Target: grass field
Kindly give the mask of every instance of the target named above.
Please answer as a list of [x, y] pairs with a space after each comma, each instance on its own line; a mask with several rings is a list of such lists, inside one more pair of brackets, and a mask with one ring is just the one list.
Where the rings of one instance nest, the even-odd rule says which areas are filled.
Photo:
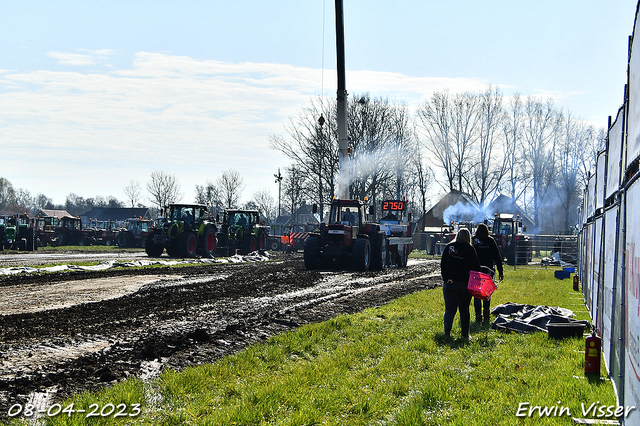
[[[551, 339], [545, 334], [506, 334], [472, 322], [470, 340], [456, 339], [445, 342], [442, 331], [443, 300], [441, 288], [409, 295], [386, 305], [353, 315], [343, 315], [326, 322], [304, 326], [211, 364], [188, 369], [182, 372], [166, 371], [159, 378], [148, 381], [128, 380], [96, 394], [83, 394], [54, 408], [68, 410], [46, 420], [51, 424], [62, 425], [91, 424], [137, 424], [160, 425], [201, 424], [212, 425], [501, 425], [571, 425], [573, 417], [585, 417], [582, 411], [592, 405], [616, 405], [611, 381], [584, 377], [584, 339]], [[505, 278], [494, 295], [491, 306], [508, 302], [565, 307], [574, 310], [577, 319], [589, 319], [580, 294], [572, 290], [572, 281], [553, 279], [553, 270], [522, 268], [515, 270], [505, 269]], [[73, 410], [94, 408], [106, 415], [114, 408], [123, 413], [140, 415], [114, 418], [114, 414], [90, 418]], [[460, 335], [457, 315], [452, 335]]]

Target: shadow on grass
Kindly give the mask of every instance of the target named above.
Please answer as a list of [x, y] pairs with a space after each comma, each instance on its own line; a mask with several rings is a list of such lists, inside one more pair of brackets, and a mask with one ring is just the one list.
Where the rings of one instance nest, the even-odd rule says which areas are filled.
[[456, 337], [452, 336], [445, 336], [443, 332], [435, 333], [434, 338], [435, 343], [439, 346], [448, 346], [452, 349], [457, 349], [461, 347], [466, 346], [470, 344], [469, 338], [464, 338], [460, 336]]

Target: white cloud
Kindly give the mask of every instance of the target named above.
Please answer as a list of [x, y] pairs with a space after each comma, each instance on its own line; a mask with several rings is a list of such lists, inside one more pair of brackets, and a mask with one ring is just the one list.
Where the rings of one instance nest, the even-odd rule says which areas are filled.
[[[140, 52], [134, 56], [132, 69], [79, 72], [41, 70], [23, 73], [8, 70], [0, 78], [0, 139], [6, 156], [25, 160], [10, 163], [1, 173], [17, 187], [26, 189], [34, 194], [43, 193], [60, 203], [70, 191], [83, 196], [112, 195], [123, 199], [122, 190], [132, 179], [145, 183], [153, 170], [166, 170], [176, 175], [182, 185], [186, 201], [192, 199], [194, 186], [216, 178], [224, 170], [235, 168], [245, 176], [245, 198], [265, 186], [264, 182], [279, 168], [289, 163], [284, 156], [268, 147], [269, 135], [283, 131], [290, 117], [295, 116], [323, 87], [321, 70], [268, 63], [232, 63], [156, 53]], [[347, 73], [347, 85], [350, 93], [370, 92], [373, 96], [388, 96], [416, 105], [429, 97], [433, 91], [447, 88], [453, 92], [481, 89], [486, 83], [471, 79], [412, 77], [386, 72], [358, 71]], [[107, 50], [82, 53], [49, 52], [49, 56], [66, 65], [91, 66], [115, 53]], [[335, 97], [335, 72], [324, 71], [324, 95]], [[23, 173], [27, 167], [40, 173]]]
[[79, 54], [73, 53], [52, 51], [48, 53], [48, 56], [52, 58], [57, 60], [61, 64], [65, 65], [82, 66], [93, 65], [94, 63], [92, 56], [87, 54]]

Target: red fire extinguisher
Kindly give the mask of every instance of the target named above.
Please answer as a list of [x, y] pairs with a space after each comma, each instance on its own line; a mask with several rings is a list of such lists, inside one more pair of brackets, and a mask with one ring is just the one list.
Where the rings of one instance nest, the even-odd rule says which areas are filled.
[[585, 353], [585, 374], [595, 374], [600, 375], [601, 355], [601, 338], [596, 335], [595, 327], [594, 327], [591, 335], [586, 338]]
[[579, 278], [577, 274], [574, 274], [573, 279], [573, 289], [574, 291], [578, 291], [579, 289]]

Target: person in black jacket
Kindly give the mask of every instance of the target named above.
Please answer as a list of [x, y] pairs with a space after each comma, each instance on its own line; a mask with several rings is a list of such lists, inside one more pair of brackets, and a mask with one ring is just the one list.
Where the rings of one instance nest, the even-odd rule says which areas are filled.
[[[472, 242], [477, 254], [481, 266], [484, 266], [494, 270], [494, 263], [499, 273], [499, 280], [503, 280], [503, 265], [501, 256], [496, 242], [489, 234], [488, 228], [484, 223], [479, 224], [473, 237]], [[490, 322], [490, 301], [484, 301], [474, 297], [474, 305], [476, 318], [476, 322], [482, 322], [484, 316], [485, 323]]]
[[462, 337], [469, 338], [470, 314], [469, 307], [472, 296], [467, 288], [470, 271], [480, 271], [480, 264], [476, 252], [472, 245], [470, 232], [466, 229], [461, 229], [457, 234], [455, 239], [446, 246], [441, 259], [441, 274], [444, 282], [443, 291], [445, 305], [444, 322], [444, 338], [449, 338], [456, 313], [459, 309]]

